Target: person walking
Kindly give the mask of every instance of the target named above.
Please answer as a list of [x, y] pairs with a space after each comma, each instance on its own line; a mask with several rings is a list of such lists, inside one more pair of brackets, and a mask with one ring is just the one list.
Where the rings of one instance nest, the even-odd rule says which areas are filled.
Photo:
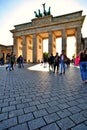
[[62, 52], [60, 56], [60, 74], [63, 74], [61, 73], [65, 74], [65, 64], [67, 57], [65, 54], [65, 51], [63, 49]]
[[10, 58], [11, 60], [11, 70], [15, 70], [14, 69], [15, 57], [15, 56], [12, 51]]
[[52, 53], [51, 54], [48, 58], [49, 67], [49, 71], [53, 70], [54, 62], [54, 57]]
[[59, 66], [60, 58], [58, 54], [57, 52], [56, 55], [54, 58], [54, 74], [57, 67], [57, 74], [59, 70]]
[[7, 67], [6, 65], [6, 70], [8, 70], [8, 68], [10, 72], [11, 70], [11, 56], [9, 52], [6, 57]]
[[21, 67], [25, 68], [24, 67], [24, 63], [23, 65], [24, 62], [24, 59], [22, 55], [20, 55], [20, 61]]
[[84, 83], [87, 83], [87, 48], [82, 52], [80, 54], [80, 72], [82, 80]]

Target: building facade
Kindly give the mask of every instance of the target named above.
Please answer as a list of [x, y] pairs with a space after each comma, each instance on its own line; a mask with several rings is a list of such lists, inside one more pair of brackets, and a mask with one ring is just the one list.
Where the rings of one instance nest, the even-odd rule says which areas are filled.
[[1, 45], [0, 43], [0, 59], [3, 58], [5, 63], [6, 63], [6, 56], [7, 54], [12, 52], [13, 50], [13, 45], [5, 46], [7, 45]]
[[56, 53], [56, 38], [62, 37], [62, 50], [66, 50], [65, 51], [67, 55], [67, 37], [70, 36], [75, 36], [76, 40], [76, 55], [78, 54], [81, 49], [83, 49], [83, 45], [81, 39], [81, 30], [85, 17], [86, 16], [82, 16], [82, 11], [77, 11], [79, 12], [76, 12], [60, 16], [53, 17], [52, 15], [45, 16], [32, 19], [31, 22], [18, 25], [14, 25], [15, 29], [11, 30], [11, 31], [13, 35], [13, 39], [14, 43], [13, 42], [14, 48], [14, 52], [16, 55], [17, 58], [19, 55], [23, 55], [23, 56], [27, 63], [28, 62], [40, 62], [43, 57], [43, 41], [44, 39], [48, 39], [48, 53], [51, 54], [52, 52], [54, 56]]

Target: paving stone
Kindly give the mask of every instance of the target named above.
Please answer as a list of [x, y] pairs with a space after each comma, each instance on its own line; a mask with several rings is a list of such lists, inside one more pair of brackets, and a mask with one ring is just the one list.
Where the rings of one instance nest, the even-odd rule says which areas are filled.
[[74, 126], [75, 126], [75, 124], [72, 120], [67, 117], [58, 121], [57, 122], [58, 126], [63, 130], [66, 130]]
[[62, 110], [63, 109], [67, 109], [65, 108], [71, 107], [66, 103], [61, 103], [63, 104], [59, 104], [58, 107]]
[[18, 120], [20, 124], [21, 123], [31, 120], [35, 119], [34, 118], [34, 117], [32, 113], [27, 113], [29, 114], [23, 114], [25, 115], [18, 116]]
[[78, 104], [78, 102], [74, 101], [70, 101], [66, 103], [70, 106], [74, 106]]
[[24, 112], [26, 113], [33, 112], [37, 110], [36, 106], [32, 106], [30, 107], [24, 108]]
[[58, 103], [58, 99], [59, 100], [57, 96], [53, 97], [50, 97], [50, 100], [53, 101], [57, 101]]
[[86, 120], [86, 118], [79, 113], [77, 113], [69, 117], [74, 121], [72, 122], [75, 122], [77, 124], [82, 122]]
[[52, 113], [56, 112], [60, 110], [57, 106], [54, 106], [50, 107], [46, 108], [46, 109], [48, 113]]
[[23, 109], [18, 109], [20, 110], [17, 110], [9, 112], [9, 118], [17, 116], [22, 115], [24, 114]]
[[80, 124], [76, 126], [71, 129], [72, 130], [87, 130], [87, 126], [83, 124]]
[[53, 123], [49, 125], [44, 126], [46, 127], [41, 128], [41, 130], [60, 130], [60, 128], [55, 124], [57, 123]]
[[26, 98], [28, 99], [22, 99], [22, 103], [26, 103], [29, 102], [27, 103], [32, 102], [32, 99], [30, 98]]
[[87, 121], [85, 121], [84, 124], [87, 125]]
[[0, 114], [0, 121], [4, 120], [8, 118], [8, 113], [4, 113]]
[[81, 110], [80, 108], [76, 106], [73, 106], [67, 109], [74, 114], [82, 111]]
[[13, 127], [9, 128], [9, 130], [29, 130], [27, 124], [25, 123], [23, 124], [17, 125]]
[[7, 107], [8, 106], [8, 102], [2, 102], [1, 104], [0, 102], [0, 107]]
[[41, 109], [41, 110], [33, 112], [33, 113], [36, 119], [37, 118], [48, 114], [46, 110], [45, 109]]
[[11, 100], [10, 105], [14, 105], [22, 103], [21, 102], [21, 100], [15, 100], [17, 101], [12, 101]]
[[23, 103], [21, 104], [17, 104], [17, 109], [20, 109], [24, 108], [29, 107], [29, 103]]
[[79, 104], [78, 107], [79, 107], [83, 110], [86, 110], [87, 108], [87, 104], [85, 103], [81, 103], [83, 104]]
[[2, 108], [2, 112], [8, 112], [16, 109], [15, 106], [7, 106], [9, 107], [4, 107]]
[[85, 102], [81, 97], [80, 99], [76, 99], [76, 102], [80, 103], [84, 103]]
[[48, 102], [49, 107], [50, 106], [54, 106], [58, 104], [58, 102], [56, 101], [50, 101], [52, 102]]
[[41, 118], [38, 118], [29, 122], [28, 123], [30, 130], [34, 130], [46, 125], [45, 121]]
[[46, 108], [50, 106], [46, 103], [43, 104], [41, 104], [37, 105], [37, 108], [40, 109]]
[[67, 102], [72, 101], [76, 99], [72, 96], [70, 96], [66, 98], [66, 99], [69, 101]]
[[11, 119], [4, 120], [1, 122], [0, 123], [0, 129], [3, 130], [13, 126], [17, 125], [17, 118], [15, 117], [13, 118], [9, 118]]
[[10, 102], [15, 101], [15, 98], [8, 98], [4, 99], [4, 102]]
[[59, 111], [56, 113], [62, 118], [67, 117], [71, 115], [72, 115], [72, 113], [66, 109]]
[[54, 113], [44, 116], [44, 120], [45, 120], [47, 124], [54, 122], [60, 119], [60, 117], [55, 113]]
[[85, 117], [87, 118], [87, 110], [83, 110], [85, 111], [81, 111], [81, 114]]
[[33, 102], [29, 102], [30, 106], [32, 106], [40, 104], [40, 102], [38, 101], [31, 101]]
[[42, 103], [46, 103], [50, 101], [50, 99], [48, 98], [44, 99], [41, 99], [40, 102]]
[[1, 107], [0, 110], [0, 115], [2, 112], [1, 111]]

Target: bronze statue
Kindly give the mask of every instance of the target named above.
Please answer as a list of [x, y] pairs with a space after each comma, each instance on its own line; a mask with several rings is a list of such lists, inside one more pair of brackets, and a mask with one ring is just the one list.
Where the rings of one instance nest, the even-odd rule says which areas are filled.
[[48, 11], [47, 14], [47, 15], [51, 15], [51, 10], [50, 12], [51, 8], [50, 6]]
[[38, 15], [36, 11], [34, 11], [35, 15], [35, 17], [38, 17]]
[[39, 17], [51, 15], [51, 10], [50, 12], [51, 8], [50, 6], [47, 13], [47, 11], [46, 11], [45, 7], [45, 3], [41, 5], [43, 5], [43, 15], [40, 11], [40, 9], [38, 9], [38, 13], [35, 11], [34, 10], [35, 16], [35, 17]]
[[42, 17], [42, 12], [41, 14], [40, 10], [39, 8], [38, 13], [39, 17]]
[[45, 17], [47, 14], [45, 8], [45, 4], [46, 3], [42, 4], [43, 6], [43, 11], [44, 9], [43, 13]]

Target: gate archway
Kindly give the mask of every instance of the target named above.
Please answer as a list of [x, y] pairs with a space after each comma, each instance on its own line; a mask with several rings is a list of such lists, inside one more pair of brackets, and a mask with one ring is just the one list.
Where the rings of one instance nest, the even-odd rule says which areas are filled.
[[[48, 53], [51, 54], [52, 52], [54, 56], [56, 53], [56, 40], [57, 38], [61, 38], [62, 40], [62, 49], [65, 50], [65, 51], [67, 55], [67, 37], [70, 36], [74, 36], [76, 39], [76, 55], [78, 54], [81, 49], [83, 49], [83, 46], [81, 40], [81, 30], [85, 16], [82, 16], [82, 11], [77, 11], [79, 12], [76, 12], [60, 16], [53, 17], [51, 14], [44, 16], [38, 17], [31, 20], [31, 22], [18, 25], [14, 25], [15, 29], [11, 30], [12, 34], [13, 32], [14, 48], [14, 52], [16, 55], [17, 58], [20, 54], [20, 52], [21, 52], [24, 58], [28, 63], [28, 61], [32, 62], [36, 62], [41, 61], [41, 60], [43, 56], [43, 41], [44, 39], [48, 39]], [[21, 42], [22, 46], [20, 44]]]

